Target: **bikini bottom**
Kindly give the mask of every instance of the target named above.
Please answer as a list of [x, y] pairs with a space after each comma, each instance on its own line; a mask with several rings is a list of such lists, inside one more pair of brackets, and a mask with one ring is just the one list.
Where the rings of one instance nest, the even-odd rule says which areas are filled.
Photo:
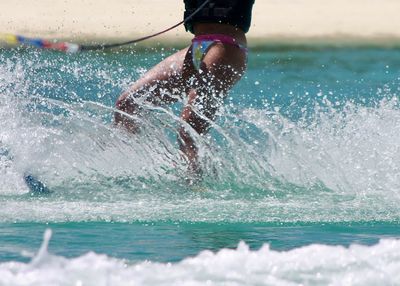
[[221, 34], [208, 34], [206, 35], [199, 35], [192, 39], [192, 60], [194, 67], [198, 70], [200, 70], [201, 64], [204, 58], [208, 51], [214, 44], [219, 43], [232, 45], [237, 47], [244, 52], [247, 57], [248, 50], [247, 47], [239, 43], [237, 43], [236, 39], [230, 36]]

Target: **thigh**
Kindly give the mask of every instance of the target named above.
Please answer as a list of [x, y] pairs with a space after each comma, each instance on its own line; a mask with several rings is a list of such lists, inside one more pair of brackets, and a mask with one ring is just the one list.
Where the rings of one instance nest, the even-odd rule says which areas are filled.
[[226, 92], [241, 78], [244, 73], [246, 68], [247, 56], [245, 52], [239, 48], [235, 46], [227, 44], [215, 43], [209, 50], [204, 57], [202, 62], [201, 69], [203, 73], [207, 75], [210, 84], [219, 91]]
[[189, 92], [188, 91], [189, 99], [188, 104], [194, 107], [201, 113], [212, 120], [216, 111], [222, 103], [225, 96], [235, 83], [241, 78], [244, 73], [246, 68], [247, 56], [245, 52], [239, 48], [235, 46], [219, 43], [215, 43], [207, 52], [204, 56], [199, 71], [195, 70], [194, 66], [191, 60], [191, 49], [188, 50], [183, 67], [183, 77], [188, 84]]
[[148, 101], [153, 103], [170, 102], [175, 102], [180, 95], [185, 91], [185, 83], [182, 76], [183, 67], [188, 48], [179, 51], [165, 59], [147, 72], [138, 80], [130, 86], [128, 90], [121, 95], [120, 100], [125, 100], [129, 97], [143, 97]]

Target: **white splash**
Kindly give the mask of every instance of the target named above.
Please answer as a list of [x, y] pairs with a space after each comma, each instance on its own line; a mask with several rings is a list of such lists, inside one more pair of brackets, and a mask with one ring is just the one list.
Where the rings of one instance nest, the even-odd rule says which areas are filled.
[[13, 261], [0, 264], [0, 285], [14, 286], [21, 285], [41, 285], [45, 286], [70, 285], [133, 285], [137, 286], [144, 285], [233, 285], [360, 285], [364, 286], [373, 285], [399, 285], [400, 277], [400, 241], [391, 239], [381, 240], [378, 244], [371, 246], [353, 245], [349, 247], [320, 245], [316, 244], [287, 251], [275, 251], [270, 249], [269, 245], [264, 245], [260, 250], [252, 251], [244, 242], [240, 243], [237, 249], [223, 249], [215, 253], [206, 250], [193, 257], [189, 257], [178, 263], [159, 263], [148, 261], [134, 263], [109, 257], [91, 252], [76, 258], [69, 259], [52, 255], [47, 253], [47, 246], [50, 232], [46, 232], [44, 242], [38, 254], [31, 262], [27, 264]]
[[[218, 119], [213, 125], [209, 136], [203, 136], [197, 141], [205, 177], [200, 188], [207, 191], [195, 193], [185, 182], [186, 163], [176, 143], [176, 128], [181, 123], [170, 109], [154, 108], [151, 116], [144, 118], [143, 136], [132, 136], [111, 125], [112, 107], [100, 103], [80, 100], [76, 94], [64, 99], [63, 88], [54, 100], [37, 94], [29, 94], [28, 90], [40, 89], [44, 83], [33, 81], [29, 61], [22, 63], [8, 61], [0, 67], [0, 174], [0, 201], [6, 202], [0, 210], [0, 222], [22, 221], [146, 221], [173, 220], [177, 221], [274, 222], [393, 221], [400, 221], [400, 151], [400, 114], [396, 98], [378, 103], [373, 107], [357, 106], [349, 103], [344, 109], [328, 108], [315, 109], [314, 117], [293, 122], [280, 114], [266, 109], [222, 110]], [[22, 179], [25, 172], [33, 172], [54, 192], [50, 197], [37, 199], [26, 195], [28, 190]], [[60, 67], [70, 73], [78, 69], [77, 81], [81, 72], [77, 63]], [[113, 83], [107, 70], [95, 69], [108, 84]], [[49, 78], [53, 88], [59, 86], [55, 79]]]

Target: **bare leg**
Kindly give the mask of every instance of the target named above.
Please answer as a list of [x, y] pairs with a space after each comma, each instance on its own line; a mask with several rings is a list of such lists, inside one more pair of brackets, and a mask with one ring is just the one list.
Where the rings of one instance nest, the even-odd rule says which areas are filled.
[[[184, 64], [183, 71], [184, 78], [195, 78], [188, 95], [188, 101], [181, 114], [181, 118], [186, 122], [199, 134], [205, 134], [208, 130], [210, 120], [214, 120], [215, 114], [222, 103], [222, 101], [229, 89], [240, 79], [244, 72], [246, 67], [246, 56], [241, 50], [234, 46], [221, 44], [215, 44], [209, 50], [203, 60], [200, 72], [194, 71], [192, 64]], [[180, 142], [181, 149], [188, 158], [191, 170], [196, 173], [200, 172], [198, 164], [198, 150], [193, 139], [185, 127], [181, 127], [179, 133], [181, 141]], [[191, 58], [189, 49], [187, 58]]]
[[[131, 86], [129, 90], [123, 93], [116, 102], [116, 108], [121, 111], [115, 113], [115, 123], [126, 128], [132, 132], [137, 132], [139, 126], [123, 113], [136, 114], [140, 111], [134, 98], [141, 97], [153, 104], [169, 103], [177, 101], [172, 95], [186, 93], [188, 97], [187, 103], [181, 114], [181, 118], [191, 126], [200, 135], [205, 134], [209, 128], [209, 121], [214, 120], [215, 114], [228, 90], [241, 78], [246, 66], [246, 55], [238, 47], [217, 43], [210, 48], [203, 60], [200, 71], [194, 68], [191, 58], [191, 50], [187, 48], [176, 53], [157, 65]], [[192, 172], [199, 172], [197, 148], [193, 139], [184, 126], [179, 129], [180, 141], [180, 148], [187, 158]]]
[[185, 86], [183, 82], [182, 73], [184, 59], [188, 49], [188, 47], [170, 56], [147, 72], [144, 76], [137, 81], [125, 92], [120, 96], [116, 102], [116, 107], [120, 112], [115, 112], [114, 116], [115, 124], [122, 126], [132, 132], [136, 133], [138, 130], [138, 126], [132, 119], [122, 113], [133, 114], [137, 114], [139, 111], [139, 107], [136, 101], [139, 98], [151, 103], [158, 104], [175, 102], [176, 100], [173, 95], [185, 93]]

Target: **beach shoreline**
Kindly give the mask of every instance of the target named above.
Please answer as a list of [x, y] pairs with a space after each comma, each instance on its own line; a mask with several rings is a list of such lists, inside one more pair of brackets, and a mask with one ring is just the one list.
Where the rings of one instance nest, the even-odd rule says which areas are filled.
[[[51, 40], [66, 41], [81, 43], [111, 43], [134, 39], [157, 32], [173, 25], [182, 20], [183, 10], [183, 0], [178, 0], [138, 0], [134, 1], [126, 0], [119, 0], [111, 2], [104, 0], [68, 0], [62, 1], [40, 0], [30, 0], [31, 7], [27, 8], [24, 0], [14, 0], [0, 2], [0, 34], [16, 34], [32, 37], [38, 37]], [[392, 0], [354, 0], [350, 1], [338, 0], [334, 2], [325, 0], [291, 0], [283, 2], [278, 0], [256, 0], [254, 8], [252, 26], [248, 35], [250, 46], [303, 45], [309, 46], [318, 45], [347, 45], [400, 46], [400, 23], [397, 19], [397, 11], [400, 11], [400, 1]], [[193, 35], [186, 32], [183, 25], [175, 29], [141, 45], [148, 46], [159, 44], [166, 46], [185, 46]]]

